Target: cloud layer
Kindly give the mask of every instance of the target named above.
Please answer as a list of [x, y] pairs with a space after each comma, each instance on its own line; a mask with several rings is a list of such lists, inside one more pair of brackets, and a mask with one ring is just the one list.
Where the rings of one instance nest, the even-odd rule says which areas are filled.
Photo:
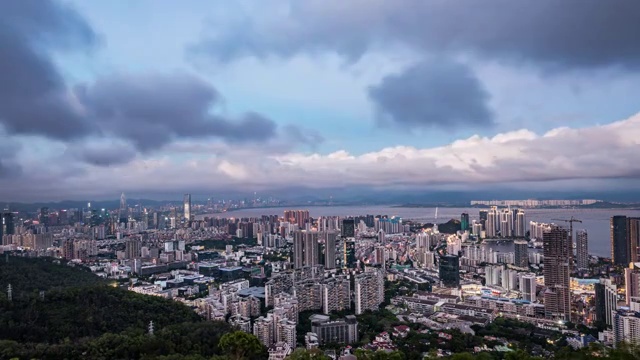
[[[475, 136], [454, 142], [446, 146], [417, 148], [404, 146], [391, 147], [359, 155], [353, 155], [346, 151], [338, 151], [327, 155], [294, 153], [271, 155], [241, 147], [231, 147], [224, 157], [204, 155], [196, 160], [182, 161], [162, 155], [144, 159], [136, 159], [127, 164], [114, 164], [108, 169], [96, 165], [76, 177], [64, 177], [53, 183], [54, 190], [73, 187], [78, 195], [93, 196], [117, 191], [166, 193], [181, 190], [196, 193], [227, 191], [263, 191], [288, 185], [300, 188], [329, 188], [355, 186], [374, 187], [389, 187], [398, 186], [419, 189], [427, 189], [443, 185], [488, 186], [508, 183], [517, 184], [545, 183], [551, 181], [571, 180], [578, 184], [581, 180], [637, 178], [640, 174], [640, 164], [636, 161], [640, 140], [640, 113], [628, 119], [605, 125], [587, 128], [558, 128], [541, 135], [525, 130], [503, 133], [490, 137]], [[26, 174], [35, 180], [49, 173], [50, 165], [39, 163], [29, 167], [39, 170]], [[112, 179], [97, 190], [94, 185], [104, 179]], [[16, 182], [12, 191], [20, 191], [22, 185]], [[0, 195], [10, 197], [8, 192]]]
[[485, 57], [520, 62], [529, 62], [544, 66], [585, 68], [614, 65], [636, 68], [640, 65], [640, 49], [633, 45], [640, 30], [640, 3], [626, 0], [579, 0], [557, 1], [552, 0], [530, 1], [495, 0], [484, 6], [473, 0], [445, 1], [398, 0], [356, 0], [347, 2], [338, 0], [311, 0], [307, 1], [285, 1], [274, 11], [272, 4], [254, 3], [254, 10], [236, 22], [234, 27], [216, 28], [214, 34], [197, 45], [197, 49], [224, 61], [228, 61], [246, 56], [267, 57], [271, 55], [286, 57], [302, 52], [334, 51], [350, 59], [358, 59], [369, 50], [390, 43], [402, 44], [428, 53], [470, 53]]
[[374, 86], [369, 89], [369, 96], [376, 105], [380, 113], [382, 121], [390, 121], [413, 128], [435, 125], [446, 128], [451, 132], [455, 131], [457, 126], [485, 126], [493, 124], [491, 111], [488, 107], [488, 94], [479, 81], [468, 67], [458, 63], [450, 62], [446, 60], [426, 61], [410, 67], [400, 74], [385, 77], [379, 85]]
[[[491, 6], [479, 6], [477, 1], [364, 0], [248, 1], [222, 21], [211, 21], [205, 31], [172, 37], [152, 25], [145, 31], [162, 40], [147, 49], [150, 53], [181, 37], [167, 49], [186, 49], [187, 61], [164, 66], [163, 58], [120, 51], [124, 61], [111, 63], [114, 53], [107, 53], [110, 40], [94, 25], [113, 26], [110, 21], [92, 23], [72, 7], [73, 1], [22, 0], [0, 2], [0, 180], [0, 200], [37, 200], [111, 196], [120, 192], [141, 193], [264, 191], [277, 188], [400, 187], [415, 189], [449, 186], [546, 184], [561, 181], [573, 184], [639, 178], [640, 115], [606, 125], [637, 104], [631, 99], [615, 99], [638, 89], [633, 80], [640, 64], [640, 48], [634, 44], [640, 31], [640, 3], [623, 0], [528, 1], [494, 0]], [[590, 87], [589, 101], [601, 96], [604, 105], [598, 113], [579, 103], [577, 78], [594, 80], [579, 84]], [[568, 113], [585, 113], [605, 126], [576, 121], [573, 128], [558, 127]], [[606, 93], [611, 74], [623, 78], [614, 93]], [[91, 60], [91, 66], [78, 72], [76, 57]], [[564, 90], [538, 95], [558, 84]], [[537, 127], [543, 117], [557, 119]]]

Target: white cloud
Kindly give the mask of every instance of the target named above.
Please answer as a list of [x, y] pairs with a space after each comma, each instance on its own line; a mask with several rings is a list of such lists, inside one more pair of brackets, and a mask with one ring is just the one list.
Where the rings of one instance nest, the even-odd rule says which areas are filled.
[[[106, 167], [72, 164], [64, 167], [52, 160], [60, 156], [54, 153], [49, 159], [19, 154], [19, 158], [29, 160], [23, 164], [24, 177], [2, 187], [0, 196], [8, 200], [17, 195], [23, 196], [26, 192], [35, 199], [97, 196], [124, 191], [131, 193], [142, 192], [218, 191], [227, 190], [250, 191], [299, 186], [314, 188], [335, 187], [357, 185], [381, 188], [399, 186], [422, 188], [426, 186], [465, 186], [471, 188], [480, 184], [527, 184], [558, 180], [565, 180], [582, 184], [600, 179], [627, 179], [640, 177], [640, 163], [637, 158], [640, 147], [640, 113], [630, 118], [606, 125], [583, 128], [559, 128], [542, 135], [537, 135], [527, 130], [502, 133], [490, 138], [476, 135], [444, 146], [428, 148], [401, 146], [384, 148], [378, 151], [357, 155], [341, 150], [329, 154], [271, 153], [263, 149], [238, 147], [227, 145], [227, 149], [212, 155], [202, 154], [206, 146], [181, 147], [182, 153], [166, 154], [144, 159], [138, 158], [127, 164]], [[197, 157], [191, 157], [190, 151], [195, 151]], [[35, 185], [47, 184], [46, 188]]]

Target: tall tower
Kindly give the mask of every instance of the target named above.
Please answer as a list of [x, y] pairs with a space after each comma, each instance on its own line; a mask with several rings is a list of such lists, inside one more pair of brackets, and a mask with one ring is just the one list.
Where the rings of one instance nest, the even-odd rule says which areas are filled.
[[118, 218], [119, 216], [119, 222], [121, 223], [125, 222], [126, 224], [128, 217], [128, 208], [126, 202], [126, 197], [124, 193], [124, 191], [121, 195], [120, 200], [120, 204], [119, 213]]
[[515, 240], [514, 243], [514, 265], [523, 268], [528, 268], [529, 263], [528, 258], [528, 242], [523, 240]]
[[628, 266], [630, 262], [630, 255], [631, 249], [627, 240], [627, 220], [626, 216], [613, 216], [610, 221], [611, 247], [612, 260], [615, 265], [619, 265]]
[[337, 233], [332, 231], [325, 233], [325, 250], [324, 248], [325, 256], [325, 269], [334, 269], [336, 266], [336, 247]]
[[588, 242], [588, 235], [586, 230], [576, 230], [576, 264], [578, 269], [588, 269], [589, 265]]
[[488, 238], [492, 238], [496, 237], [498, 229], [498, 214], [497, 209], [496, 207], [492, 207], [487, 214], [486, 227], [485, 226], [486, 232], [486, 237]]
[[293, 254], [293, 260], [294, 268], [298, 269], [307, 266], [312, 266], [317, 265], [319, 260], [318, 241], [318, 232], [315, 231], [299, 230], [294, 233]]
[[191, 217], [191, 194], [185, 194], [183, 200], [184, 217], [186, 222], [188, 223], [192, 220]]
[[469, 229], [469, 225], [470, 223], [469, 218], [469, 214], [467, 213], [462, 213], [461, 216], [461, 231], [463, 232]]
[[521, 238], [525, 237], [526, 233], [526, 221], [525, 214], [524, 210], [518, 209], [515, 215], [514, 222], [515, 222], [514, 231], [514, 236], [520, 238]]
[[544, 295], [544, 299], [545, 313], [547, 318], [570, 321], [571, 312], [570, 285], [570, 261], [572, 249], [571, 242], [567, 230], [554, 224], [549, 231], [543, 234], [544, 274], [544, 283], [547, 289]]

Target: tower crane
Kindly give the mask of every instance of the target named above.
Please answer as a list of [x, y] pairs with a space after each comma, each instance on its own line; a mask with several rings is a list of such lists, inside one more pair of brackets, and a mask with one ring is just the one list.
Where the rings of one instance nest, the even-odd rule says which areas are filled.
[[570, 261], [569, 263], [571, 267], [573, 264], [573, 250], [575, 246], [573, 238], [573, 223], [576, 222], [582, 223], [582, 220], [576, 219], [572, 215], [570, 219], [552, 219], [552, 221], [561, 221], [566, 222], [570, 224], [570, 232], [569, 236], [570, 240], [571, 248], [569, 252], [570, 256]]
[[572, 215], [570, 219], [550, 219], [553, 221], [561, 221], [566, 222], [570, 224], [570, 236], [572, 245], [573, 247], [573, 223], [576, 222], [582, 223], [582, 220], [576, 219], [575, 219]]

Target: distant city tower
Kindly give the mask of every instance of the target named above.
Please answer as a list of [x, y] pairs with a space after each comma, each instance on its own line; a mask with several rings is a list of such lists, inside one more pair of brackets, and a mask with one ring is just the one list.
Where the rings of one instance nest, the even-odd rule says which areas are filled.
[[191, 221], [191, 194], [185, 194], [183, 198], [184, 218], [187, 223]]
[[128, 210], [126, 202], [126, 197], [124, 193], [122, 193], [120, 199], [119, 218], [119, 222], [122, 223], [126, 223], [128, 218]]

